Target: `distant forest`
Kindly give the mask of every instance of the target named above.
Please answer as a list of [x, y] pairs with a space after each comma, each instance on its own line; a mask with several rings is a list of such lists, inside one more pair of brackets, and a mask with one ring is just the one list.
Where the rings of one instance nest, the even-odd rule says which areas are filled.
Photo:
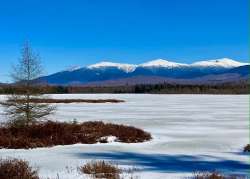
[[[249, 94], [250, 85], [246, 83], [240, 83], [234, 84], [226, 83], [228, 84], [208, 85], [190, 85], [170, 84], [165, 83], [161, 84], [142, 84], [138, 85], [112, 86], [43, 86], [38, 86], [39, 90], [43, 90], [44, 93], [57, 94], [62, 94], [83, 93], [141, 93], [164, 94]], [[0, 94], [10, 94], [19, 89], [13, 85], [0, 85]]]

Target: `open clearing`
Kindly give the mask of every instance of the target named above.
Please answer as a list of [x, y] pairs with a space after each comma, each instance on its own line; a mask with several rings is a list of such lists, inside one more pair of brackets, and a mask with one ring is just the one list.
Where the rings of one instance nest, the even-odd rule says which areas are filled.
[[[72, 95], [51, 95], [51, 97], [59, 99], [111, 99], [109, 98], [125, 100], [127, 102], [121, 103], [82, 103], [58, 104], [57, 112], [49, 118], [60, 121], [72, 121], [75, 119], [82, 122], [87, 121], [101, 121], [134, 126], [146, 130], [152, 134], [153, 139], [149, 142], [134, 144], [127, 144], [115, 142], [104, 144], [80, 144], [47, 148], [40, 148], [28, 150], [22, 149], [15, 150], [11, 149], [0, 149], [0, 157], [14, 157], [24, 159], [28, 161], [35, 167], [39, 167], [39, 175], [45, 177], [52, 177], [56, 178], [58, 173], [60, 179], [77, 178], [85, 178], [77, 172], [76, 168], [88, 161], [95, 160], [106, 160], [111, 161], [123, 168], [131, 168], [136, 167], [137, 169], [134, 175], [144, 179], [180, 178], [191, 175], [195, 171], [200, 171], [217, 170], [229, 174], [240, 174], [247, 175], [250, 166], [248, 163], [249, 159], [248, 155], [242, 153], [244, 146], [249, 143], [248, 134], [249, 127], [248, 116], [249, 103], [247, 95], [164, 95], [136, 94], [76, 94]], [[1, 107], [0, 121], [6, 120]], [[1, 100], [5, 96], [0, 96]]]

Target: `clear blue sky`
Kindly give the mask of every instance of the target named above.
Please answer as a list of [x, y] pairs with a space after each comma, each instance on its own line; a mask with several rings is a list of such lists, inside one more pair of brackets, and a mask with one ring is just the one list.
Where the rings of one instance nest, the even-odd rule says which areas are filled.
[[115, 62], [136, 63], [140, 63], [157, 58], [161, 58], [173, 60], [179, 62], [190, 63], [197, 60], [227, 57], [246, 62], [249, 58], [248, 54], [249, 18], [248, 12], [249, 8], [248, 0], [56, 0], [11, 0], [7, 1], [2, 1], [0, 7], [0, 20], [1, 24], [0, 33], [0, 81], [6, 81], [10, 79], [6, 76], [10, 70], [11, 64], [15, 63], [19, 55], [20, 47], [25, 40], [29, 40], [35, 50], [39, 52], [42, 58], [47, 73], [52, 73], [63, 69], [72, 65], [86, 65], [98, 62], [104, 60], [110, 60]]

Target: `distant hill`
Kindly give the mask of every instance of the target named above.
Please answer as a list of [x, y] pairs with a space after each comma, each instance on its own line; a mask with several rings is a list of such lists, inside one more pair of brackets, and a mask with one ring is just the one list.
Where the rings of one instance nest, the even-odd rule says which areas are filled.
[[155, 84], [165, 82], [175, 84], [213, 84], [229, 82], [237, 82], [247, 80], [249, 73], [249, 64], [240, 62], [225, 58], [222, 59], [201, 61], [190, 64], [178, 63], [160, 59], [151, 61], [138, 65], [107, 62], [103, 62], [84, 67], [76, 67], [53, 74], [39, 78], [37, 81], [51, 85], [85, 85], [99, 85], [103, 86], [108, 85], [122, 85], [129, 84], [127, 85], [144, 84]]
[[243, 76], [249, 76], [250, 72], [250, 65], [246, 65], [238, 67], [228, 70], [228, 73], [235, 73], [239, 74]]
[[224, 74], [210, 75], [189, 79], [180, 79], [170, 78], [155, 76], [136, 76], [132, 77], [113, 80], [98, 81], [86, 83], [80, 86], [122, 86], [127, 85], [146, 84], [160, 84], [164, 83], [171, 84], [178, 84], [189, 85], [187, 84], [194, 85], [213, 85], [225, 83], [234, 83], [247, 82], [248, 78], [249, 77], [243, 77], [236, 73], [226, 73]]

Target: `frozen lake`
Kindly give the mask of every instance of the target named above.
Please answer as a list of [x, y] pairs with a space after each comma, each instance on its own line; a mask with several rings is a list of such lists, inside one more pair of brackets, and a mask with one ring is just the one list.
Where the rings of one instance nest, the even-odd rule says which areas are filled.
[[[136, 167], [138, 170], [134, 175], [142, 179], [180, 178], [191, 175], [196, 171], [212, 171], [216, 170], [229, 174], [241, 174], [246, 175], [250, 168], [248, 156], [242, 153], [242, 149], [249, 141], [249, 100], [248, 95], [162, 95], [140, 94], [75, 94], [71, 95], [51, 95], [55, 98], [79, 98], [98, 99], [111, 98], [122, 99], [126, 101], [125, 103], [88, 104], [87, 103], [77, 104], [59, 104], [56, 113], [50, 119], [62, 121], [71, 121], [75, 119], [79, 121], [88, 121], [95, 120], [136, 126], [149, 132], [153, 135], [153, 140], [149, 142], [138, 144], [124, 144], [120, 143], [98, 144], [88, 145], [80, 144], [28, 150], [12, 150], [0, 149], [0, 157], [16, 157], [25, 159], [31, 162], [32, 165], [39, 168], [40, 175], [46, 178], [48, 176], [56, 178], [57, 174], [62, 178], [84, 178], [77, 173], [75, 168], [90, 160], [99, 160], [103, 159], [112, 161], [121, 167], [127, 168]], [[4, 121], [5, 117], [2, 114], [2, 108], [0, 108], [0, 121]], [[0, 99], [5, 98], [0, 95]], [[66, 167], [70, 168], [66, 172]]]

